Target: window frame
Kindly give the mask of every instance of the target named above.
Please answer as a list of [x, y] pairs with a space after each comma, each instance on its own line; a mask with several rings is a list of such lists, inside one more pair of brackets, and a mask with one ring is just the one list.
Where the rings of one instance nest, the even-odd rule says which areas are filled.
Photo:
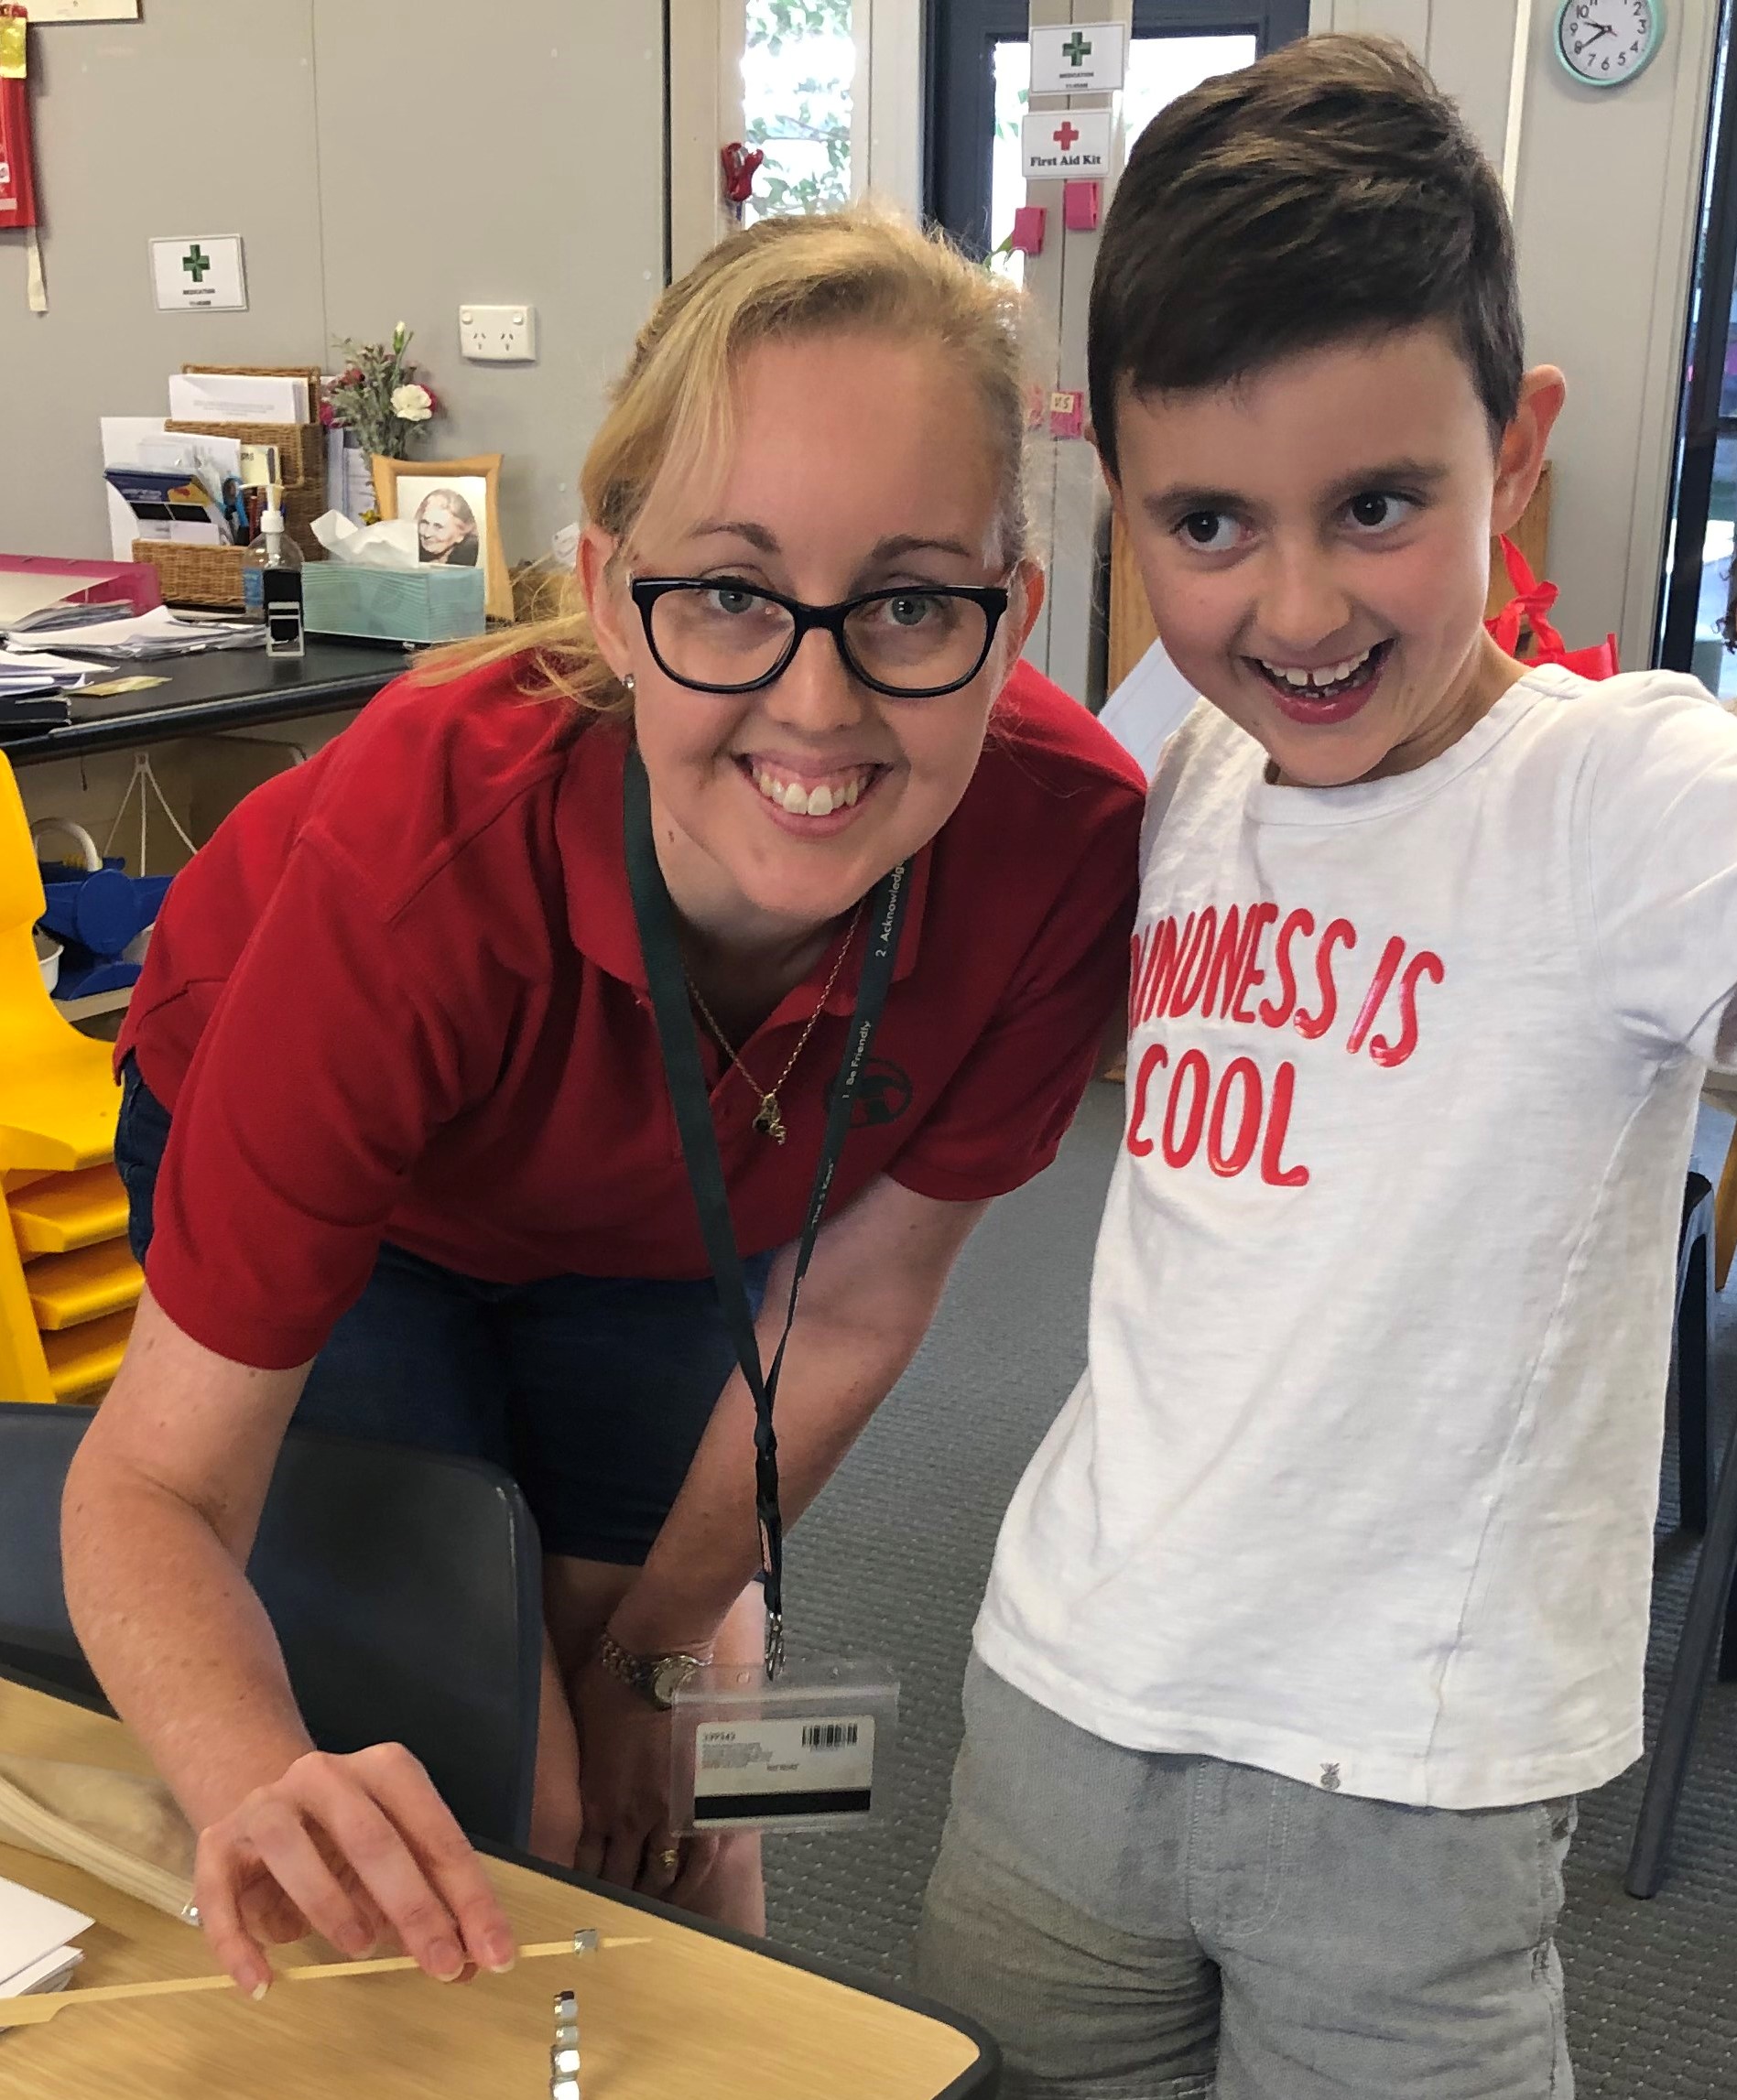
[[[1028, 0], [927, 0], [923, 202], [925, 216], [948, 229], [974, 256], [982, 257], [988, 248], [993, 104], [993, 45], [1028, 38], [1031, 22]], [[1308, 0], [1134, 0], [1134, 37], [1253, 34], [1262, 54], [1308, 32]], [[974, 161], [949, 146], [960, 139], [981, 142]]]

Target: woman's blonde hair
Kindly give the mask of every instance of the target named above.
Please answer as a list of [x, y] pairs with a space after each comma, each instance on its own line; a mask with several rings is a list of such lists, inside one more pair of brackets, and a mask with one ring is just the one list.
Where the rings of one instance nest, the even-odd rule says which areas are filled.
[[[968, 260], [939, 233], [925, 233], [885, 209], [860, 206], [832, 214], [770, 219], [728, 237], [662, 296], [644, 329], [583, 463], [579, 489], [586, 517], [623, 543], [640, 521], [667, 466], [681, 461], [721, 471], [731, 438], [732, 382], [744, 353], [761, 341], [836, 330], [873, 330], [901, 341], [932, 341], [954, 357], [977, 390], [998, 462], [1001, 493], [994, 530], [994, 555], [1011, 568], [1029, 544], [1024, 482], [1026, 384], [1021, 336], [1023, 298], [1010, 284]], [[601, 655], [574, 578], [567, 577], [554, 614], [434, 652], [418, 669], [421, 677], [453, 677], [487, 664], [522, 657], [519, 687], [530, 696], [560, 698], [590, 714], [626, 716], [632, 701]]]

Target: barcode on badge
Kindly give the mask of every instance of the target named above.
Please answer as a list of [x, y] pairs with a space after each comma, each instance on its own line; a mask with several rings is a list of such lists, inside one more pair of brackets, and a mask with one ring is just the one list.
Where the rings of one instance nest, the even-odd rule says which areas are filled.
[[859, 1738], [859, 1725], [855, 1722], [804, 1725], [802, 1736], [803, 1748], [825, 1751], [855, 1747]]

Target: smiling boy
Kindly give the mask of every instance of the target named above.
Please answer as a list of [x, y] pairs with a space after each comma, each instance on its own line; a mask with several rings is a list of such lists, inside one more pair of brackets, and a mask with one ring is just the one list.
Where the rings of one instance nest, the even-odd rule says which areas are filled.
[[1005, 1521], [966, 1688], [967, 1735], [924, 1929], [925, 1984], [1001, 2036], [1014, 2095], [1134, 2100], [1212, 2090], [1223, 2100], [1541, 2100], [1571, 2093], [1555, 1930], [1576, 1797], [1637, 1757], [1676, 1226], [1702, 1070], [1725, 1060], [1737, 956], [1737, 726], [1690, 678], [1650, 672], [1598, 684], [1505, 658], [1482, 627], [1490, 539], [1525, 508], [1566, 389], [1558, 372], [1524, 368], [1510, 225], [1498, 184], [1451, 107], [1399, 46], [1332, 37], [1293, 47], [1175, 103], [1141, 136], [1106, 224], [1093, 290], [1091, 377], [1097, 441], [1167, 648], [1202, 698], [1167, 748], [1151, 790], [1134, 956], [1126, 1127], [1093, 1273], [1088, 1371], [1034, 1460]]

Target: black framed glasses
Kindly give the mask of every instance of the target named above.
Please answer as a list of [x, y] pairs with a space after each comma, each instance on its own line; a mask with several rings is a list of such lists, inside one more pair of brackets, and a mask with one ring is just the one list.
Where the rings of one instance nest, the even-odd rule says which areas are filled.
[[829, 632], [849, 674], [876, 693], [897, 698], [928, 698], [951, 693], [969, 684], [982, 668], [1010, 599], [1005, 586], [919, 585], [880, 590], [827, 606], [809, 605], [765, 588], [726, 577], [633, 579], [629, 587], [657, 666], [674, 682], [694, 690], [735, 695], [762, 689], [784, 675], [810, 629]]

